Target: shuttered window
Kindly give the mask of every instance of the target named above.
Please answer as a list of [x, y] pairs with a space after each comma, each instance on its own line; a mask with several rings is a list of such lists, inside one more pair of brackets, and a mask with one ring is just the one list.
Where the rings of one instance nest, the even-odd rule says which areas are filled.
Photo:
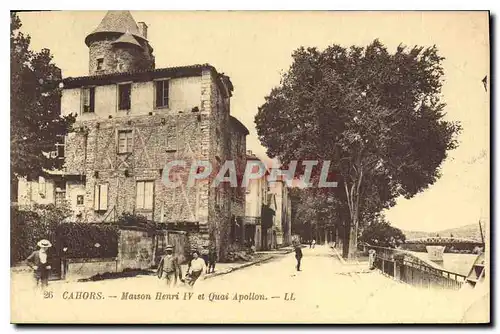
[[56, 142], [55, 147], [56, 145], [56, 156], [59, 158], [64, 158], [65, 156], [65, 137], [63, 136], [57, 136]]
[[133, 148], [133, 134], [132, 130], [120, 130], [118, 133], [118, 153], [131, 153]]
[[159, 108], [165, 108], [169, 106], [169, 81], [167, 80], [159, 80], [161, 81], [156, 81], [156, 107]]
[[138, 181], [136, 185], [136, 209], [143, 210], [153, 210], [154, 194], [154, 181]]
[[118, 87], [119, 108], [119, 110], [130, 110], [131, 104], [131, 84], [119, 84]]
[[94, 198], [94, 210], [97, 211], [107, 211], [108, 207], [108, 184], [106, 183], [104, 184], [97, 184], [95, 185]]
[[95, 108], [95, 87], [92, 87], [88, 88], [83, 88], [82, 93], [82, 112], [85, 113], [89, 113], [89, 112], [93, 113]]

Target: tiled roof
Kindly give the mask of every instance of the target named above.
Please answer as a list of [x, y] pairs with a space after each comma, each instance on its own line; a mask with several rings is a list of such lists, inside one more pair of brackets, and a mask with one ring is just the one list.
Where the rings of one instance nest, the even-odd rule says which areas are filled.
[[96, 34], [101, 33], [111, 32], [116, 33], [124, 33], [128, 32], [133, 35], [140, 38], [145, 39], [140, 33], [137, 25], [134, 19], [129, 11], [108, 11], [96, 29], [86, 37], [85, 42], [88, 46], [90, 37]]
[[[115, 84], [120, 81], [126, 80], [139, 81], [145, 81], [167, 77], [171, 78], [201, 75], [203, 70], [211, 70], [216, 75], [218, 84], [221, 90], [224, 85], [222, 82], [223, 79], [229, 83], [231, 88], [233, 87], [228, 76], [218, 73], [217, 71], [212, 65], [205, 63], [186, 66], [173, 67], [153, 69], [132, 71], [113, 73], [75, 77], [68, 77], [63, 79], [64, 88], [75, 88], [92, 85], [100, 85]], [[231, 95], [232, 88], [228, 93]], [[247, 128], [240, 123], [245, 129]]]
[[88, 76], [72, 77], [68, 77], [63, 79], [64, 84], [77, 83], [77, 82], [94, 80], [95, 81], [100, 80], [104, 81], [108, 79], [114, 80], [123, 77], [128, 77], [136, 75], [153, 74], [170, 74], [180, 72], [187, 72], [200, 71], [204, 69], [210, 69], [215, 70], [215, 68], [209, 64], [196, 64], [194, 65], [184, 66], [164, 68], [152, 69], [141, 70], [122, 72], [94, 75]]

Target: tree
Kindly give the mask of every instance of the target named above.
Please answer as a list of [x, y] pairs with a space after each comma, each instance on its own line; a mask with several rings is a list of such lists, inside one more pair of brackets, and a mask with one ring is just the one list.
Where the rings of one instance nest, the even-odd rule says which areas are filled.
[[348, 227], [350, 231], [348, 257], [353, 257], [357, 246], [359, 224], [382, 209], [394, 205], [396, 196], [410, 198], [435, 182], [440, 176], [439, 167], [449, 151], [457, 146], [456, 136], [461, 129], [459, 124], [443, 120], [445, 104], [439, 101], [443, 75], [442, 60], [435, 46], [407, 48], [401, 44], [392, 55], [380, 41], [376, 40], [365, 47], [352, 46], [347, 49], [335, 44], [322, 51], [312, 48], [300, 48], [293, 53], [293, 62], [288, 72], [283, 75], [280, 86], [273, 89], [259, 110], [255, 120], [259, 137], [270, 157], [278, 157], [285, 165], [294, 160], [314, 159], [331, 161], [331, 166], [337, 174], [344, 192], [343, 201], [349, 212]]
[[374, 221], [366, 227], [364, 229], [361, 235], [360, 240], [370, 245], [376, 246], [389, 247], [394, 248], [404, 243], [406, 238], [403, 232], [399, 229], [391, 226], [384, 218], [385, 217], [380, 216]]
[[68, 133], [74, 121], [74, 116], [60, 117], [60, 89], [58, 85], [61, 79], [61, 71], [52, 62], [52, 56], [47, 48], [37, 52], [30, 50], [30, 36], [19, 31], [22, 25], [20, 20], [16, 13], [11, 13], [11, 31], [10, 35], [11, 59], [11, 179], [14, 187], [18, 177], [35, 178], [43, 174], [45, 170], [50, 170], [62, 167], [63, 160], [51, 157], [48, 153], [55, 150], [55, 144]]

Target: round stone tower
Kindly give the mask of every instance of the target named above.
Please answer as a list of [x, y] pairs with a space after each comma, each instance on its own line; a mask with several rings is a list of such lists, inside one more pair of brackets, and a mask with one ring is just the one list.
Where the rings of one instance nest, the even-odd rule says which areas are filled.
[[85, 42], [89, 49], [89, 74], [93, 75], [132, 71], [154, 69], [155, 65], [153, 50], [147, 39], [147, 25], [141, 21], [138, 26], [134, 19], [129, 11], [108, 11], [97, 28], [85, 38]]

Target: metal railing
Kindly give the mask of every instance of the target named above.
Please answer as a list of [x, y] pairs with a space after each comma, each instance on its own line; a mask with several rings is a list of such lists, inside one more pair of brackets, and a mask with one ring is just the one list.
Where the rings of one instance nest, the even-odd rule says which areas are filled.
[[466, 278], [464, 275], [433, 267], [409, 253], [403, 250], [367, 245], [367, 248], [375, 250], [374, 267], [380, 270], [385, 274], [405, 283], [416, 286], [427, 288], [460, 289]]

